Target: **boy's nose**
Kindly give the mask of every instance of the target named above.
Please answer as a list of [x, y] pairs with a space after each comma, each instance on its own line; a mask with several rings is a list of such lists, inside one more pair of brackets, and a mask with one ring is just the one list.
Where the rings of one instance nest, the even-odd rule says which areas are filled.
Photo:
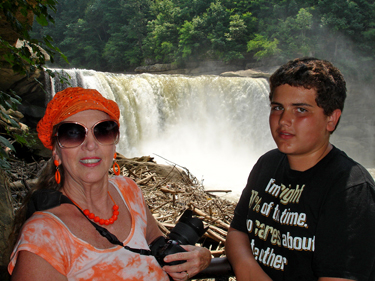
[[279, 123], [283, 125], [290, 125], [292, 123], [293, 115], [292, 113], [287, 110], [284, 110], [282, 114], [280, 116]]

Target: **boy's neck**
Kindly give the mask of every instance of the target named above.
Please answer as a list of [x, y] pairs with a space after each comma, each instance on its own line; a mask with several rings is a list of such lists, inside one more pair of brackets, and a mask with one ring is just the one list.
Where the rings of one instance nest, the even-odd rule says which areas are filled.
[[290, 168], [293, 170], [300, 171], [302, 172], [307, 170], [313, 167], [314, 166], [321, 160], [331, 151], [333, 147], [329, 142], [326, 146], [321, 149], [311, 153], [307, 155], [287, 155]]

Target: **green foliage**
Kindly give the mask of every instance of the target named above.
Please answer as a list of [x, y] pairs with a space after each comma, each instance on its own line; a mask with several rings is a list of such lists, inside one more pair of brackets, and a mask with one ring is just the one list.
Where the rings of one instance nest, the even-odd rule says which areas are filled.
[[[20, 21], [16, 16], [19, 11], [26, 18], [29, 12], [31, 12], [35, 15], [36, 21], [41, 25], [46, 26], [50, 23], [54, 23], [54, 20], [48, 12], [48, 8], [54, 11], [57, 4], [57, 0], [35, 0], [36, 4], [29, 3], [29, 1], [13, 0], [5, 0], [0, 3], [0, 13], [3, 14], [15, 33], [18, 34], [19, 39], [27, 41], [21, 48], [17, 48], [10, 42], [1, 37], [0, 40], [0, 49], [5, 51], [4, 57], [11, 66], [13, 70], [18, 73], [25, 74], [35, 71], [36, 68], [42, 69], [46, 62], [46, 55], [42, 52], [40, 47], [42, 47], [50, 57], [51, 61], [56, 53], [60, 55], [65, 59], [67, 58], [61, 53], [59, 48], [53, 45], [52, 37], [45, 35], [39, 40], [32, 38], [29, 33], [31, 26], [26, 20]], [[35, 55], [31, 56], [31, 52], [35, 52]]]
[[[145, 63], [166, 63], [207, 59], [217, 59], [227, 61], [234, 59], [258, 60], [263, 59], [276, 59], [284, 61], [299, 56], [311, 55], [335, 61], [343, 60], [348, 57], [357, 57], [361, 60], [373, 62], [375, 55], [374, 46], [375, 6], [374, 1], [364, 0], [300, 0], [172, 0], [59, 0], [56, 10], [56, 26], [40, 26], [35, 32], [42, 36], [48, 32], [54, 35], [55, 43], [68, 57], [74, 67], [91, 68], [104, 71], [123, 71]], [[40, 23], [45, 24], [45, 18], [39, 17]], [[64, 66], [64, 61], [59, 59], [57, 64]]]
[[179, 37], [179, 50], [182, 54], [182, 58], [186, 59], [187, 58], [191, 57], [193, 53], [198, 53], [198, 50], [204, 50], [207, 43], [207, 39], [204, 39], [203, 25], [203, 21], [200, 17], [196, 17], [190, 22], [186, 20], [179, 32], [180, 36]]
[[229, 51], [226, 51], [223, 58], [224, 62], [225, 61], [237, 60], [245, 58], [243, 54], [246, 52], [246, 39], [249, 38], [249, 31], [248, 26], [251, 26], [251, 22], [255, 23], [257, 21], [253, 18], [251, 13], [248, 12], [242, 15], [235, 14], [230, 16], [229, 21], [230, 19], [229, 26], [229, 32], [224, 34], [226, 38]]
[[145, 57], [150, 59], [151, 61], [162, 62], [173, 62], [178, 48], [178, 28], [183, 21], [184, 15], [184, 10], [172, 3], [174, 2], [169, 0], [167, 1], [157, 1], [152, 5], [150, 7], [151, 12], [155, 18], [149, 21], [147, 25], [148, 33], [145, 38], [144, 42], [145, 50]]
[[225, 37], [226, 37], [228, 41], [240, 41], [245, 37], [247, 32], [247, 28], [244, 19], [241, 18], [240, 15], [236, 14], [230, 16], [229, 31], [228, 33], [225, 33]]
[[254, 39], [249, 41], [247, 45], [247, 50], [248, 52], [252, 51], [256, 51], [254, 55], [254, 57], [258, 60], [269, 57], [274, 56], [280, 53], [281, 51], [278, 47], [279, 42], [276, 38], [272, 41], [269, 41], [266, 37], [259, 34], [256, 34], [256, 35]]
[[204, 13], [203, 18], [207, 36], [210, 41], [211, 47], [210, 45], [212, 51], [224, 52], [226, 49], [226, 41], [225, 34], [228, 33], [229, 25], [229, 19], [230, 15], [228, 10], [222, 5], [220, 1], [215, 1], [217, 2], [212, 3], [206, 13]]
[[308, 12], [308, 10], [301, 8], [295, 16], [286, 17], [285, 21], [279, 21], [279, 26], [278, 31], [274, 33], [274, 37], [278, 39], [280, 43], [279, 48], [281, 53], [286, 57], [294, 57], [307, 56], [311, 55], [314, 46], [313, 41], [311, 35], [311, 29], [313, 24], [312, 19], [312, 14]]
[[9, 114], [13, 111], [16, 111], [19, 104], [21, 104], [21, 99], [13, 92], [8, 94], [0, 90], [0, 117], [1, 127], [6, 130], [1, 133], [0, 138], [0, 170], [8, 171], [10, 167], [8, 161], [10, 151], [16, 152], [12, 142], [17, 142], [22, 145], [26, 145], [28, 146], [34, 143], [32, 137], [26, 132], [22, 130], [16, 130], [20, 128], [20, 124]]
[[[54, 45], [51, 37], [46, 34], [37, 39], [30, 35], [31, 24], [27, 17], [34, 15], [36, 23], [42, 26], [47, 26], [55, 21], [50, 14], [50, 11], [56, 11], [57, 0], [37, 0], [33, 1], [13, 0], [3, 0], [0, 4], [0, 13], [1, 19], [6, 21], [10, 25], [9, 32], [13, 34], [10, 38], [5, 34], [0, 36], [0, 51], [4, 60], [11, 68], [16, 73], [28, 76], [38, 69], [42, 71], [48, 57], [52, 63], [55, 54], [59, 54], [63, 59], [67, 61], [67, 59], [61, 52], [59, 48]], [[7, 171], [9, 167], [8, 160], [8, 153], [16, 151], [12, 143], [16, 142], [21, 145], [30, 145], [34, 142], [26, 130], [21, 130], [19, 123], [11, 116], [11, 111], [16, 111], [18, 106], [21, 102], [21, 98], [12, 91], [0, 91], [0, 126], [1, 124], [0, 137], [0, 169]], [[18, 38], [23, 41], [22, 46], [16, 47], [13, 38]]]

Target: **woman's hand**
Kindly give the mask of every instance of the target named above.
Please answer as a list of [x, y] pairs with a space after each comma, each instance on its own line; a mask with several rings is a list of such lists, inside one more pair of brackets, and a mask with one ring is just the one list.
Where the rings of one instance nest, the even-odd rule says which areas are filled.
[[180, 245], [188, 252], [181, 252], [169, 255], [164, 258], [164, 261], [167, 263], [180, 260], [186, 260], [186, 262], [177, 265], [167, 266], [167, 265], [163, 267], [163, 270], [169, 274], [174, 280], [182, 280], [184, 281], [189, 279], [204, 269], [210, 264], [211, 258], [211, 253], [207, 248], [187, 245]]

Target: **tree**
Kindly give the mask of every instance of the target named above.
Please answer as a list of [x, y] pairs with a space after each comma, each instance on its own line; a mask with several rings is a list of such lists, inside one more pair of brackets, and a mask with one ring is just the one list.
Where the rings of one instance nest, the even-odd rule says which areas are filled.
[[30, 37], [30, 31], [33, 23], [32, 18], [35, 14], [36, 22], [43, 26], [46, 26], [50, 23], [54, 23], [54, 20], [47, 10], [50, 9], [54, 12], [57, 4], [57, 0], [31, 0], [27, 1], [17, 0], [6, 0], [0, 3], [0, 13], [6, 20], [12, 30], [17, 35], [18, 39], [28, 42], [20, 48], [15, 48], [15, 42], [11, 42], [1, 34], [0, 43], [0, 47], [1, 51], [4, 55], [5, 60], [10, 64], [13, 70], [18, 73], [27, 74], [36, 70], [37, 69], [42, 69], [46, 62], [46, 56], [41, 47], [43, 48], [50, 57], [50, 59], [53, 63], [55, 53], [64, 56], [57, 47], [53, 45], [53, 40], [50, 36], [44, 35], [40, 40]]
[[275, 37], [280, 40], [284, 55], [287, 58], [299, 57], [304, 56], [311, 56], [314, 52], [314, 46], [313, 35], [311, 31], [313, 24], [313, 16], [307, 9], [301, 8], [298, 12], [296, 16], [292, 17], [293, 16], [288, 17], [285, 21], [280, 21], [279, 29]]
[[107, 69], [114, 71], [119, 71], [125, 68], [133, 67], [142, 64], [145, 54], [145, 47], [143, 42], [147, 34], [147, 26], [148, 22], [151, 18], [150, 11], [152, 2], [148, 0], [128, 0], [126, 1], [113, 1], [118, 3], [117, 4], [109, 5], [106, 2], [106, 13], [105, 17], [110, 27], [108, 31], [110, 36], [103, 50], [103, 57], [106, 61], [108, 65]]
[[182, 27], [179, 31], [179, 52], [185, 60], [193, 58], [196, 59], [222, 59], [226, 50], [228, 41], [226, 40], [225, 33], [229, 34], [230, 12], [224, 7], [220, 1], [216, 1], [211, 3], [210, 6], [202, 15], [197, 15], [190, 21], [185, 21]]
[[[264, 31], [256, 35], [254, 39], [250, 40], [247, 45], [249, 51], [256, 51], [255, 56], [258, 60], [266, 58], [277, 57], [282, 61], [296, 57], [306, 56], [310, 56], [314, 54], [316, 45], [314, 39], [313, 26], [314, 28], [313, 15], [308, 8], [300, 8], [296, 14], [288, 16], [284, 19], [278, 19], [276, 23], [265, 28]], [[278, 5], [275, 9], [280, 12], [281, 9], [283, 14], [289, 14], [290, 5], [288, 6], [282, 7]], [[290, 10], [295, 10], [295, 2]]]
[[165, 0], [161, 1], [157, 1], [150, 7], [155, 19], [148, 21], [148, 33], [144, 41], [146, 52], [146, 57], [152, 61], [169, 63], [176, 61], [176, 55], [178, 47], [178, 35], [179, 37], [178, 28], [182, 25], [185, 15], [186, 9], [182, 9], [176, 5], [172, 0]]
[[191, 22], [187, 20], [180, 29], [179, 32], [179, 51], [181, 54], [182, 58], [187, 60], [189, 58], [194, 54], [207, 50], [208, 43], [206, 38], [205, 40], [204, 32], [202, 31], [203, 21], [199, 16], [194, 18]]
[[225, 33], [228, 33], [229, 29], [230, 16], [230, 12], [222, 4], [219, 0], [211, 3], [209, 8], [205, 14], [204, 12], [203, 19], [206, 31], [205, 32], [211, 44], [211, 50], [213, 58], [220, 58], [226, 49], [226, 45], [227, 41], [225, 39]]
[[229, 32], [225, 34], [226, 40], [228, 41], [227, 45], [229, 49], [225, 52], [223, 60], [228, 61], [235, 59], [242, 59], [244, 58], [243, 54], [246, 50], [246, 42], [250, 35], [249, 29], [246, 23], [251, 21], [255, 23], [256, 19], [252, 17], [251, 13], [249, 12], [242, 15], [235, 14], [230, 16], [229, 28]]
[[[56, 10], [57, 23], [53, 30], [51, 25], [34, 29], [41, 37], [48, 33], [54, 34], [55, 42], [69, 58], [73, 67], [90, 68], [102, 71], [122, 71], [143, 64], [183, 62], [189, 60], [216, 59], [227, 61], [244, 57], [249, 60], [256, 53], [256, 59], [267, 57], [284, 61], [296, 56], [313, 55], [335, 61], [350, 57], [361, 57], [361, 60], [372, 61], [375, 55], [374, 47], [375, 5], [373, 1], [365, 0], [299, 0], [139, 0], [59, 0]], [[61, 58], [58, 64], [65, 66], [65, 62]], [[249, 41], [250, 52], [246, 53]]]
[[[85, 7], [84, 14], [80, 14], [80, 17], [73, 22], [69, 22], [65, 27], [64, 38], [60, 44], [65, 54], [69, 57], [72, 64], [77, 67], [83, 67], [95, 69], [105, 68], [105, 63], [102, 58], [102, 51], [110, 36], [108, 32], [109, 25], [104, 16], [103, 9], [108, 5], [104, 5], [101, 0], [95, 0]], [[110, 8], [112, 3], [109, 3]], [[69, 2], [64, 3], [68, 4]]]
[[[30, 32], [33, 21], [34, 14], [38, 24], [45, 26], [55, 21], [49, 13], [48, 9], [54, 11], [57, 4], [57, 0], [35, 0], [31, 1], [13, 0], [5, 0], [0, 3], [0, 14], [2, 19], [8, 25], [7, 32], [0, 33], [0, 51], [5, 62], [2, 62], [2, 68], [8, 65], [16, 73], [23, 75], [29, 76], [37, 70], [43, 70], [48, 55], [52, 62], [55, 54], [63, 55], [58, 48], [53, 45], [53, 41], [51, 37], [47, 35], [43, 36], [41, 40], [30, 37]], [[0, 91], [0, 116], [3, 121], [3, 136], [0, 136], [0, 168], [6, 170], [9, 168], [7, 150], [15, 150], [10, 140], [20, 143], [22, 145], [29, 144], [24, 135], [20, 135], [19, 130], [20, 126], [11, 115], [12, 110], [16, 110], [21, 101], [20, 97], [13, 92], [4, 89]], [[23, 45], [19, 48], [16, 47], [17, 38], [23, 40]]]
[[[85, 14], [86, 8], [88, 4], [91, 0], [59, 0], [55, 7], [54, 16], [54, 24], [51, 24], [44, 26], [38, 24], [34, 24], [30, 34], [33, 38], [40, 40], [47, 34], [53, 34], [54, 44], [59, 47], [62, 52], [69, 58], [71, 64], [73, 64], [71, 59], [75, 58], [75, 55], [79, 55], [75, 42], [80, 41], [70, 36], [70, 30], [79, 19], [83, 19]], [[58, 67], [68, 67], [69, 65], [64, 57], [56, 56], [53, 64]], [[46, 62], [48, 66], [50, 62]]]
[[248, 52], [255, 51], [254, 57], [258, 60], [260, 60], [266, 58], [277, 56], [281, 51], [278, 47], [279, 41], [275, 38], [274, 37], [273, 41], [268, 40], [265, 36], [258, 34], [256, 34], [255, 38], [249, 41], [247, 45], [247, 50]]

